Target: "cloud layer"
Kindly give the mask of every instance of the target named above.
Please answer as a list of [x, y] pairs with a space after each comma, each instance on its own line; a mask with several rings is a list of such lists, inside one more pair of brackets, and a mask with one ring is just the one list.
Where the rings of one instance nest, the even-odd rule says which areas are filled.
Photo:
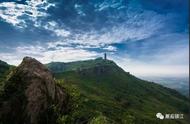
[[7, 22], [13, 25], [14, 26], [22, 28], [27, 26], [28, 21], [32, 21], [34, 24], [34, 26], [38, 18], [48, 16], [48, 14], [44, 11], [47, 11], [48, 8], [52, 6], [56, 6], [54, 4], [50, 4], [45, 0], [27, 0], [26, 3], [27, 4], [19, 4], [15, 2], [4, 2], [0, 3], [0, 17]]
[[[122, 66], [125, 70], [138, 75], [162, 75], [182, 75], [189, 72], [184, 68], [188, 67], [188, 36], [188, 11], [187, 0], [181, 1], [180, 0], [168, 1], [168, 0], [159, 2], [155, 1], [129, 0], [105, 0], [91, 1], [59, 0], [55, 1], [47, 0], [16, 0], [11, 2], [5, 1], [0, 2], [0, 30], [0, 44], [0, 59], [8, 62], [11, 64], [18, 64], [24, 56], [31, 56], [36, 58], [45, 63], [52, 61], [71, 61], [95, 58], [103, 55], [104, 51], [108, 53], [108, 58], [116, 60], [118, 64]], [[152, 8], [152, 5], [157, 5], [156, 7]], [[181, 5], [180, 6], [176, 8], [177, 5]]]

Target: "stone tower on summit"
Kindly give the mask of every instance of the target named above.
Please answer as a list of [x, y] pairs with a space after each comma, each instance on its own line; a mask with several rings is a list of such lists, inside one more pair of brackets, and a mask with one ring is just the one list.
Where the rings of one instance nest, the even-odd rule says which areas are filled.
[[104, 53], [104, 60], [107, 60], [107, 55], [108, 54]]

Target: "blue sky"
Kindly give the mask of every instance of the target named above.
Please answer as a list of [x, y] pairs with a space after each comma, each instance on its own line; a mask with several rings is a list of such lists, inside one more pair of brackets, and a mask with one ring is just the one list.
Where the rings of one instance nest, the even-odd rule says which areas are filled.
[[24, 56], [29, 56], [34, 57], [43, 63], [47, 63], [53, 61], [61, 61], [65, 62], [90, 59], [102, 56], [104, 52], [107, 52], [108, 58], [113, 60], [124, 69], [138, 76], [184, 76], [188, 75], [189, 62], [188, 55], [189, 47], [188, 12], [188, 0], [55, 0], [0, 0], [0, 59], [12, 64], [17, 65], [21, 62]]

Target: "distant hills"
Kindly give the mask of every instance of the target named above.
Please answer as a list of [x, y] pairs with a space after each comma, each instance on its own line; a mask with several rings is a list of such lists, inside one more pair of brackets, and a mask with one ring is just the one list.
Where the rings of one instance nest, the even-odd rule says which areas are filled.
[[[157, 124], [161, 123], [166, 124], [186, 124], [190, 121], [188, 117], [189, 111], [189, 99], [176, 91], [148, 81], [142, 80], [134, 76], [120, 68], [117, 64], [110, 60], [105, 60], [99, 57], [98, 59], [66, 63], [58, 62], [53, 62], [45, 65], [52, 73], [55, 79], [57, 85], [63, 88], [64, 92], [69, 95], [69, 99], [67, 99], [67, 104], [63, 104], [63, 108], [69, 108], [68, 111], [62, 113], [55, 111], [57, 119], [56, 122], [52, 122], [50, 123], [67, 124]], [[180, 119], [172, 120], [168, 119], [162, 120], [156, 118], [156, 113], [160, 112], [163, 114], [184, 114], [184, 119]], [[38, 79], [32, 76], [33, 72], [38, 73], [34, 71], [37, 66], [29, 66], [26, 71], [23, 67], [23, 73], [28, 73], [30, 70], [31, 76], [27, 75], [27, 82], [25, 83]], [[10, 85], [15, 80], [9, 81], [12, 77], [10, 74], [10, 77], [4, 81], [5, 85], [8, 80]], [[47, 82], [48, 81], [43, 79], [47, 76], [39, 79], [43, 82]], [[45, 72], [43, 72], [38, 74], [39, 76]], [[36, 85], [37, 85], [39, 81], [36, 81]], [[17, 66], [16, 70], [19, 68]], [[18, 72], [13, 71], [14, 73]], [[14, 92], [12, 95], [14, 96]]]
[[145, 76], [147, 77], [140, 77], [143, 79], [153, 82], [155, 82], [169, 88], [177, 90], [179, 92], [184, 95], [188, 97], [189, 95], [189, 76], [179, 77], [173, 77], [175, 76], [169, 77], [170, 76], [165, 77], [161, 76], [162, 77], [155, 77], [151, 76], [149, 77]]

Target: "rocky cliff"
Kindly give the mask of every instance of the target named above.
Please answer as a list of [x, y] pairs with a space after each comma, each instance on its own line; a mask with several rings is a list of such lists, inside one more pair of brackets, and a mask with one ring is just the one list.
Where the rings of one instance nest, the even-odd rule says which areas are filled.
[[36, 60], [32, 58], [28, 57], [25, 57], [22, 62], [12, 73], [9, 78], [5, 83], [4, 91], [2, 95], [1, 94], [0, 105], [0, 121], [4, 124], [10, 123], [11, 124], [38, 124], [42, 123], [44, 124], [49, 123], [47, 124], [55, 123], [57, 118], [55, 113], [54, 111], [61, 113], [66, 113], [68, 109], [67, 107], [68, 101], [69, 98], [64, 89], [57, 85], [56, 85], [53, 77], [50, 71], [42, 64]]

